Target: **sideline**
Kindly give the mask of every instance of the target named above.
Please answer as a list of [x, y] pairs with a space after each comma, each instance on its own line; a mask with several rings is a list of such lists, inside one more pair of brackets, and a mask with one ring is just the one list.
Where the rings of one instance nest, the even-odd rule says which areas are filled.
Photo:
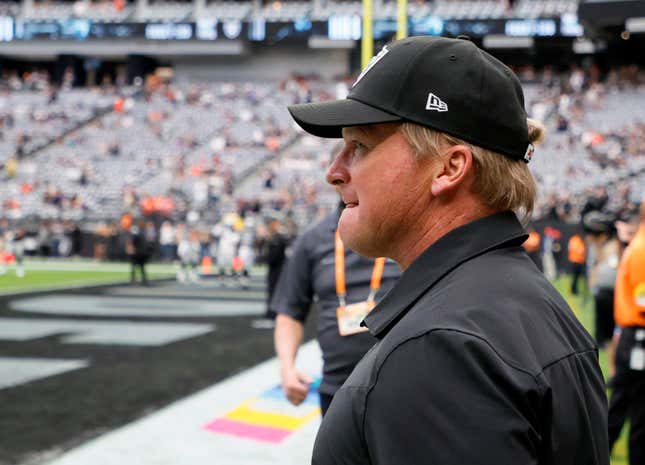
[[[32, 295], [36, 295], [44, 293], [63, 291], [71, 291], [94, 288], [98, 288], [118, 286], [128, 285], [130, 283], [129, 279], [121, 279], [119, 280], [102, 280], [90, 281], [86, 280], [80, 281], [73, 281], [63, 284], [52, 286], [45, 285], [41, 287], [37, 286], [31, 287], [26, 287], [22, 289], [10, 289], [0, 290], [0, 297], [7, 297], [23, 295], [27, 294]], [[149, 283], [156, 283], [170, 281], [175, 281], [175, 277], [169, 278], [150, 278]]]
[[[279, 363], [276, 357], [257, 366], [170, 405], [150, 415], [95, 439], [62, 455], [47, 465], [177, 465], [182, 464], [205, 465], [300, 465], [310, 462], [313, 444], [320, 421], [312, 400], [297, 408], [290, 405], [283, 396], [275, 395], [279, 377]], [[267, 422], [299, 418], [289, 435], [279, 441], [267, 440], [244, 432], [217, 433], [211, 425], [223, 419], [230, 418], [249, 405], [256, 405], [255, 415], [242, 419], [260, 429], [259, 422], [263, 422], [266, 431]], [[300, 348], [298, 355], [298, 366], [316, 377], [321, 373], [321, 354], [317, 342], [311, 341]], [[267, 393], [272, 393], [273, 399], [267, 399]]]

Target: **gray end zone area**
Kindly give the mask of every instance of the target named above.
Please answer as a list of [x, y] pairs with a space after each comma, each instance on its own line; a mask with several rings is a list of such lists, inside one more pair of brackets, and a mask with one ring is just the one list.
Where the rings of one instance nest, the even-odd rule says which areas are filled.
[[84, 360], [77, 360], [45, 358], [0, 357], [0, 389], [11, 387], [78, 369], [87, 367], [90, 364]]
[[149, 294], [157, 294], [156, 289], [148, 292], [149, 297], [145, 299], [135, 297], [123, 296], [79, 295], [67, 294], [24, 298], [12, 301], [9, 306], [12, 311], [34, 313], [64, 315], [126, 317], [132, 316], [141, 317], [201, 317], [248, 316], [263, 315], [265, 304], [259, 301], [219, 301], [211, 299], [185, 299], [153, 297]]
[[[61, 463], [140, 465], [216, 463], [220, 465], [293, 465], [308, 462], [319, 419], [317, 394], [312, 386], [313, 400], [296, 408], [279, 395], [279, 365], [275, 357], [272, 329], [256, 329], [255, 323], [265, 310], [265, 293], [253, 287], [232, 286], [230, 282], [206, 282], [183, 284], [167, 282], [143, 286], [115, 286], [0, 297], [0, 402], [3, 412], [0, 418], [0, 465], [38, 465], [54, 460]], [[320, 374], [321, 357], [316, 343], [302, 348], [297, 357], [304, 370], [316, 377]], [[315, 318], [306, 325], [305, 341], [315, 335]], [[281, 442], [268, 442], [252, 435], [265, 434]], [[33, 428], [34, 417], [46, 428]]]
[[142, 322], [115, 322], [93, 321], [59, 320], [42, 320], [11, 318], [0, 318], [0, 339], [22, 341], [61, 334], [66, 334], [60, 341], [67, 344], [94, 344], [117, 345], [150, 346], [159, 346], [205, 334], [215, 330], [215, 326], [206, 324]]

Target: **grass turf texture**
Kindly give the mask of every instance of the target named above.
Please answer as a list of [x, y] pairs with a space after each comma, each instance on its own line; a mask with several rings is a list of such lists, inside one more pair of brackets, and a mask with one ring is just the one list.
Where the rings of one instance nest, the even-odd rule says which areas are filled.
[[[24, 262], [25, 275], [21, 277], [17, 276], [15, 266], [8, 266], [5, 273], [0, 275], [0, 293], [4, 294], [57, 288], [130, 282], [130, 266], [126, 263], [114, 263], [104, 264], [92, 262], [66, 262]], [[176, 269], [171, 265], [150, 265], [145, 268], [149, 279], [167, 278], [174, 276]], [[139, 280], [139, 275], [137, 271], [137, 280]]]
[[[574, 295], [570, 292], [571, 280], [569, 276], [564, 276], [557, 279], [554, 283], [555, 286], [565, 298], [577, 316], [588, 331], [593, 335], [595, 330], [594, 313], [594, 305], [593, 298], [584, 285], [580, 286], [580, 294]], [[614, 446], [611, 461], [611, 465], [628, 465], [628, 443], [627, 439], [628, 431], [628, 427], [624, 427], [621, 436]], [[599, 354], [600, 364], [606, 379], [608, 379], [608, 359], [606, 349], [600, 349]]]

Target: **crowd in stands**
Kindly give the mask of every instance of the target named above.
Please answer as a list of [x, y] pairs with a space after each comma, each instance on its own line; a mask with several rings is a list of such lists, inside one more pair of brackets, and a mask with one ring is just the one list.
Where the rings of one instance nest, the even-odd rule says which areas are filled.
[[603, 208], [618, 211], [639, 200], [645, 191], [645, 144], [645, 122], [641, 111], [645, 94], [645, 74], [634, 66], [612, 71], [602, 81], [599, 69], [592, 67], [585, 71], [576, 67], [568, 74], [557, 74], [548, 69], [537, 77], [529, 69], [522, 73], [526, 82], [525, 89], [528, 114], [547, 123], [549, 130], [547, 138], [531, 162], [531, 168], [538, 181], [541, 193], [537, 217], [555, 215], [566, 221], [575, 222], [579, 220], [584, 206], [595, 189], [607, 188], [607, 203]]
[[110, 107], [114, 97], [101, 92], [90, 92], [78, 89], [71, 89], [68, 82], [64, 82], [60, 89], [54, 89], [49, 83], [49, 75], [43, 72], [32, 72], [19, 77], [16, 73], [6, 73], [0, 81], [0, 165], [5, 167], [44, 147], [94, 118]]
[[[331, 15], [360, 15], [362, 11], [362, 2], [344, 0], [311, 2], [296, 0], [275, 0], [263, 2], [259, 8], [251, 1], [209, 1], [204, 5], [187, 1], [155, 0], [143, 3], [115, 0], [37, 1], [31, 3], [7, 2], [0, 3], [0, 11], [29, 20], [62, 20], [70, 18], [81, 18], [111, 22], [144, 21], [187, 21], [206, 18], [231, 19], [251, 19], [258, 16], [270, 21], [290, 21], [306, 18], [325, 22]], [[557, 17], [563, 14], [576, 12], [578, 1], [574, 0], [441, 0], [429, 1], [417, 0], [408, 3], [409, 16], [420, 17], [433, 15], [446, 19], [483, 19]], [[385, 0], [376, 3], [375, 14], [377, 18], [397, 18], [396, 1]]]
[[[59, 249], [61, 232], [79, 224], [86, 245], [75, 248], [75, 253], [109, 259], [124, 258], [124, 236], [131, 222], [145, 217], [156, 259], [177, 259], [180, 242], [187, 237], [200, 238], [199, 255], [216, 257], [222, 231], [234, 230], [239, 236], [237, 244], [255, 244], [267, 215], [280, 214], [291, 236], [337, 204], [337, 196], [325, 183], [323, 174], [338, 141], [308, 137], [295, 128], [286, 110], [287, 104], [343, 97], [351, 81], [324, 82], [312, 77], [294, 76], [280, 83], [174, 83], [158, 76], [134, 84], [91, 89], [50, 86], [45, 72], [22, 75], [6, 74], [0, 81], [0, 180], [0, 200], [5, 233], [20, 226], [40, 244], [26, 253], [72, 254], [70, 246]], [[529, 67], [517, 70], [525, 84], [526, 106], [530, 115], [545, 122], [549, 132], [530, 164], [542, 191], [533, 221], [577, 225], [592, 203], [594, 210], [618, 218], [643, 196], [645, 185], [645, 123], [638, 112], [645, 102], [644, 74], [636, 68], [617, 69], [603, 76], [594, 66], [562, 73], [547, 68], [538, 72]]]

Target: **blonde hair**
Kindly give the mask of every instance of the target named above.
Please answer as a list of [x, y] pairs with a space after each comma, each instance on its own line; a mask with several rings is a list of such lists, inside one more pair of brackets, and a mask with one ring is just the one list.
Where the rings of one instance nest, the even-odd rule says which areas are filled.
[[[413, 149], [419, 156], [428, 155], [438, 155], [447, 147], [458, 145], [464, 145], [472, 151], [475, 175], [471, 190], [475, 194], [490, 208], [497, 211], [513, 210], [524, 223], [530, 219], [537, 196], [537, 187], [534, 179], [526, 163], [522, 160], [513, 159], [489, 150], [473, 145], [458, 138], [417, 124], [405, 122], [400, 125], [400, 131]], [[544, 126], [536, 120], [528, 119], [528, 139], [531, 144], [537, 144], [543, 140], [545, 131]]]

